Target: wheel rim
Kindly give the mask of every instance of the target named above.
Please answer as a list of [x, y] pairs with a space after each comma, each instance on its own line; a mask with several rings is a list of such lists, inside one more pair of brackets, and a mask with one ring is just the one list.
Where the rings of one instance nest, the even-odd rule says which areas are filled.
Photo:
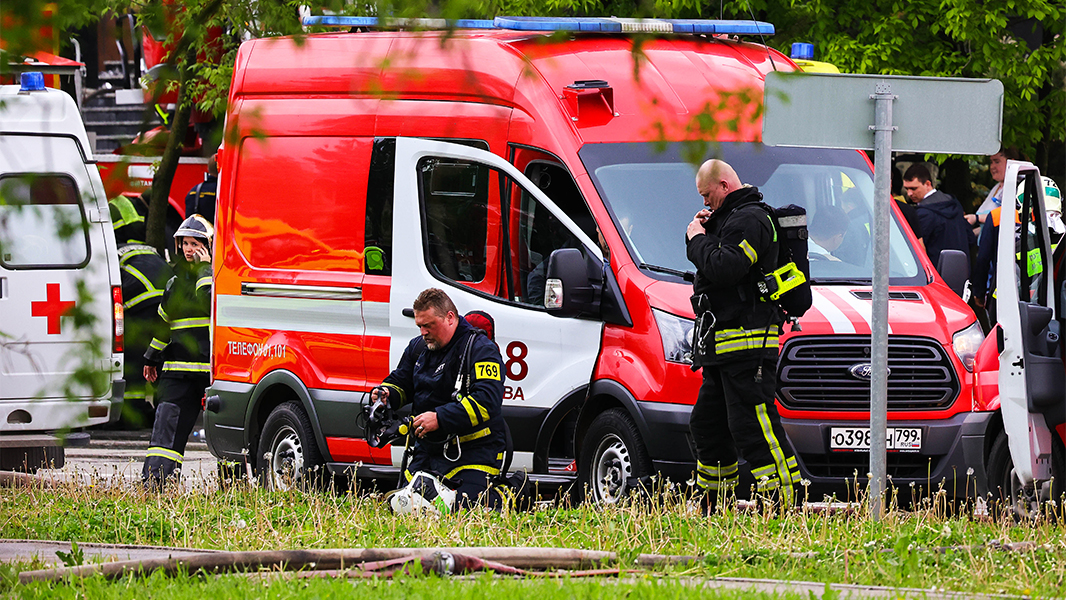
[[632, 459], [629, 450], [621, 438], [614, 434], [609, 434], [603, 438], [597, 448], [592, 469], [592, 485], [597, 501], [607, 504], [615, 504], [625, 497], [627, 490], [627, 481], [633, 474]]
[[285, 425], [277, 432], [271, 445], [270, 472], [272, 490], [285, 491], [293, 488], [300, 480], [304, 465], [304, 451], [301, 439], [297, 433], [292, 427]]
[[1040, 495], [1033, 485], [1023, 486], [1020, 480], [1015, 473], [1013, 467], [1008, 473], [1011, 504], [1014, 512], [1017, 517], [1021, 519], [1033, 519], [1039, 516], [1040, 508]]

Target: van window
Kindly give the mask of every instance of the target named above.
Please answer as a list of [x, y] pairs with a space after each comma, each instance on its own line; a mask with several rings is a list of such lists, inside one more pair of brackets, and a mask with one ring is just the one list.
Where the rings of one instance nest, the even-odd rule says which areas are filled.
[[392, 232], [393, 192], [395, 172], [395, 138], [379, 138], [374, 140], [370, 164], [367, 188], [365, 235], [366, 262], [365, 269], [366, 274], [391, 275], [392, 251]]
[[[561, 222], [536, 200], [533, 195], [523, 190], [517, 211], [518, 229], [517, 242], [511, 251], [517, 256], [517, 266], [518, 277], [514, 284], [516, 293], [512, 299], [517, 302], [532, 306], [543, 307], [548, 260], [553, 251], [562, 248], [574, 248], [583, 249], [581, 242]], [[596, 235], [594, 230], [592, 236]]]
[[20, 174], [0, 177], [0, 264], [8, 268], [75, 268], [87, 264], [89, 254], [88, 223], [82, 210], [79, 191], [73, 179], [63, 174]]
[[364, 270], [364, 232], [368, 168], [373, 142], [371, 138], [339, 137], [294, 137], [245, 138], [241, 144], [233, 203], [234, 242], [251, 266], [262, 268], [355, 272]]
[[490, 168], [482, 164], [439, 158], [427, 158], [419, 163], [420, 191], [426, 221], [424, 229], [429, 264], [437, 275], [449, 280], [464, 283], [482, 283], [486, 279], [488, 222], [491, 203], [498, 207], [498, 192], [494, 203], [490, 200], [489, 177]]

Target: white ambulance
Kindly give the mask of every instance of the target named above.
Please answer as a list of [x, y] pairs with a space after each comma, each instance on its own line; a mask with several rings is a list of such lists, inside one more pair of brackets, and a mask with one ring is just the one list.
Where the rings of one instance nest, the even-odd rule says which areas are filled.
[[120, 275], [115, 240], [104, 191], [77, 105], [67, 93], [44, 87], [42, 73], [22, 73], [20, 85], [0, 86], [0, 469], [36, 470], [48, 464], [59, 468], [64, 462], [63, 445], [88, 444], [89, 434], [77, 430], [118, 418], [124, 391], [122, 345], [123, 316]]

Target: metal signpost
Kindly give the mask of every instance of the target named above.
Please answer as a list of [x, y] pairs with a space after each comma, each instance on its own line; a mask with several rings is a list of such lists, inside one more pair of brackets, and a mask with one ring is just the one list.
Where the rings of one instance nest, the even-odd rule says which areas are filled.
[[888, 370], [888, 311], [891, 199], [891, 151], [991, 155], [999, 150], [1004, 86], [997, 80], [840, 74], [769, 73], [765, 79], [763, 143], [772, 146], [860, 149], [874, 151], [874, 203], [871, 347], [872, 368], [870, 414], [870, 512], [875, 521], [882, 517], [886, 477]]

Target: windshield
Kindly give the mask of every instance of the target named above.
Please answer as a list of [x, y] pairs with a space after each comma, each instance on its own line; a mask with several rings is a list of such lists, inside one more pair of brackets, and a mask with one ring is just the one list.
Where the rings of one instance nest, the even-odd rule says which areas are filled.
[[[864, 157], [857, 151], [768, 147], [758, 143], [724, 143], [712, 146], [711, 155], [732, 164], [743, 182], [758, 187], [770, 206], [799, 205], [807, 209], [811, 276], [815, 282], [870, 281], [873, 269], [872, 172]], [[695, 269], [686, 256], [683, 234], [694, 214], [704, 206], [695, 186], [696, 167], [683, 158], [683, 144], [610, 143], [585, 145], [578, 154], [613, 217], [633, 259], [645, 269], [668, 278], [671, 271], [690, 271]], [[890, 277], [893, 285], [925, 285], [925, 275], [894, 214], [890, 229]]]

